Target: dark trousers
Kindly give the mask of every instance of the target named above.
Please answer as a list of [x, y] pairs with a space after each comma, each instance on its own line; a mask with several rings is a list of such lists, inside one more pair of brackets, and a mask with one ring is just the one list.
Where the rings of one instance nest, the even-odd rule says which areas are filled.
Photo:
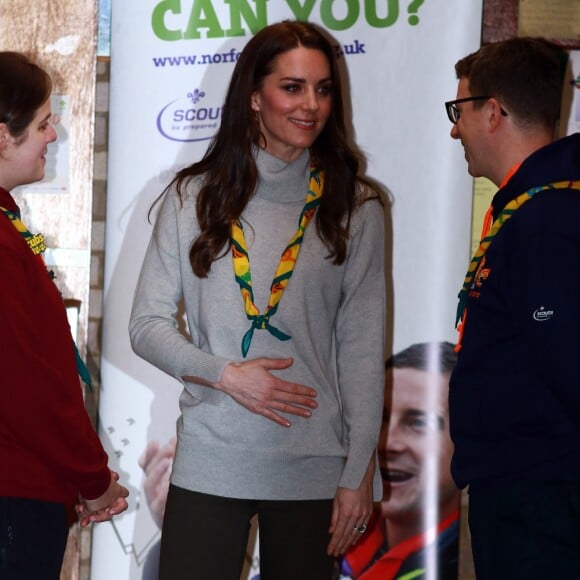
[[535, 580], [580, 578], [580, 483], [517, 483], [490, 489], [470, 488], [469, 503], [469, 522], [476, 575], [478, 580]]
[[0, 497], [0, 580], [58, 580], [67, 540], [68, 528], [65, 506], [62, 504], [29, 499]]
[[252, 516], [257, 514], [259, 526], [260, 566], [260, 580], [331, 580], [335, 560], [325, 553], [331, 536], [328, 532], [332, 510], [332, 500], [294, 501], [265, 501], [232, 499], [193, 492], [171, 485], [169, 491], [164, 518], [161, 547], [159, 580], [239, 580], [244, 561]]

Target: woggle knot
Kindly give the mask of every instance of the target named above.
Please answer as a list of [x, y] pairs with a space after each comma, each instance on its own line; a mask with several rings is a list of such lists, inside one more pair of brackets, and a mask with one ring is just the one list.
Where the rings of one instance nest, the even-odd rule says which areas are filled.
[[255, 330], [266, 330], [280, 341], [285, 341], [291, 339], [291, 337], [270, 324], [269, 321], [269, 315], [261, 315], [253, 317], [252, 324], [243, 337], [241, 346], [242, 354], [244, 358], [247, 356], [253, 336]]
[[263, 330], [268, 328], [269, 324], [269, 315], [260, 315], [255, 317], [252, 323], [252, 325], [255, 329], [259, 329]]

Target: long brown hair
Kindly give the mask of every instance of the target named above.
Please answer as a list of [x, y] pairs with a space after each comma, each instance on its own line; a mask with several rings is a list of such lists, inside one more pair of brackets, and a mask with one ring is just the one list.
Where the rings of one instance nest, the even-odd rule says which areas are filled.
[[203, 158], [178, 172], [173, 181], [180, 196], [184, 195], [184, 189], [193, 177], [203, 175], [203, 183], [197, 198], [196, 209], [200, 232], [190, 248], [190, 261], [195, 276], [206, 277], [210, 270], [212, 262], [226, 253], [232, 220], [238, 219], [255, 191], [258, 178], [257, 168], [252, 151], [261, 143], [260, 129], [251, 107], [251, 95], [260, 88], [265, 77], [273, 71], [275, 60], [279, 55], [300, 46], [321, 51], [329, 62], [332, 85], [332, 110], [324, 128], [311, 148], [311, 154], [325, 174], [324, 194], [316, 215], [316, 230], [334, 263], [340, 264], [345, 261], [349, 219], [355, 204], [357, 175], [359, 163], [357, 157], [347, 144], [341, 82], [333, 47], [322, 32], [314, 25], [302, 22], [286, 21], [263, 28], [246, 45], [235, 66], [225, 100], [220, 127]]

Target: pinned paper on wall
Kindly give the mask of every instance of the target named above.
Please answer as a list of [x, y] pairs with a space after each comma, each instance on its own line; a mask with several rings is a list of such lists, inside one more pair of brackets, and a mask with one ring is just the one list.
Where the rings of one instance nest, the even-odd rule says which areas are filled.
[[580, 40], [580, 3], [576, 0], [552, 0], [548, 3], [544, 0], [520, 0], [519, 13], [518, 36], [540, 36], [553, 39], [575, 39]]

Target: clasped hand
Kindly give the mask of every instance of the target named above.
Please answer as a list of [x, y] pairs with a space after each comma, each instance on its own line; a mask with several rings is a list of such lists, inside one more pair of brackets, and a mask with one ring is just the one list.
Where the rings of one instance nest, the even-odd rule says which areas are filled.
[[97, 523], [111, 520], [113, 516], [121, 513], [127, 509], [128, 504], [125, 498], [129, 495], [128, 489], [118, 483], [119, 474], [111, 470], [111, 482], [104, 494], [97, 498], [89, 500], [79, 496], [79, 502], [76, 506], [76, 510], [79, 517], [81, 527], [85, 527], [90, 523]]

